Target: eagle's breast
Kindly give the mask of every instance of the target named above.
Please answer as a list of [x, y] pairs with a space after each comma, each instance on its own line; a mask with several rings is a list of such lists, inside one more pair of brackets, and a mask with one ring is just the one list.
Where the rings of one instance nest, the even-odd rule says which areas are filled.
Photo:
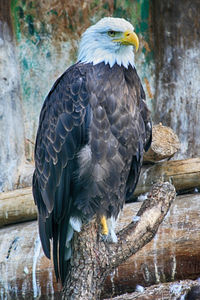
[[[125, 200], [125, 195], [126, 183], [130, 169], [132, 158], [139, 150], [140, 137], [139, 124], [140, 113], [137, 109], [139, 93], [134, 82], [134, 69], [131, 67], [127, 70], [116, 65], [112, 68], [102, 63], [94, 66], [91, 64], [87, 74], [86, 83], [87, 81], [87, 88], [90, 92], [89, 104], [91, 107], [91, 120], [88, 128], [90, 133], [88, 143], [81, 150], [79, 154], [79, 165], [80, 169], [79, 176], [79, 182], [83, 182], [83, 190], [88, 190], [87, 195], [89, 201], [85, 201], [93, 206], [93, 202], [98, 201], [100, 208], [105, 210], [108, 216], [110, 211], [116, 216], [121, 208]], [[80, 202], [77, 200], [79, 208], [88, 212], [88, 208], [82, 206]]]

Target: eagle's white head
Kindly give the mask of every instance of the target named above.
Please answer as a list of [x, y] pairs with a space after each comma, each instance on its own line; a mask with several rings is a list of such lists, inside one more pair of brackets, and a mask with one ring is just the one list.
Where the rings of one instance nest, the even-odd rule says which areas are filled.
[[81, 39], [79, 48], [78, 61], [85, 63], [93, 63], [94, 65], [103, 62], [111, 67], [116, 63], [121, 66], [128, 68], [128, 64], [134, 66], [134, 57], [133, 46], [135, 46], [137, 52], [139, 45], [139, 41], [137, 36], [134, 31], [132, 24], [125, 20], [121, 18], [105, 17], [98, 22], [94, 25], [88, 28], [83, 34]]

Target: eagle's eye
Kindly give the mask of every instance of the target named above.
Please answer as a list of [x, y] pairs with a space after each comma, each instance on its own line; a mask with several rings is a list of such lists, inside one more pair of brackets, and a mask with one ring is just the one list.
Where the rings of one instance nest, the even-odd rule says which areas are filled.
[[108, 34], [110, 37], [115, 37], [116, 33], [116, 31], [110, 30], [109, 29]]

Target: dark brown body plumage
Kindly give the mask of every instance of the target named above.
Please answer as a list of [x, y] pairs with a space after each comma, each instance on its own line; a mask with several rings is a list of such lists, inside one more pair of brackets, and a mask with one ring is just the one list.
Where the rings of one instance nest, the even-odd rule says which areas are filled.
[[[69, 69], [57, 80], [46, 99], [41, 112], [35, 150], [35, 161], [36, 167], [33, 180], [33, 190], [34, 198], [39, 210], [39, 222], [40, 236], [45, 254], [50, 258], [50, 247], [49, 240], [53, 237], [54, 253], [54, 264], [56, 273], [64, 282], [66, 265], [64, 257], [68, 223], [71, 216], [78, 216], [83, 220], [88, 220], [96, 214], [104, 215], [108, 218], [112, 216], [116, 218], [124, 203], [132, 194], [136, 186], [143, 158], [143, 151], [149, 148], [151, 141], [151, 122], [148, 110], [144, 101], [145, 95], [139, 78], [135, 69], [130, 66], [128, 69], [115, 65], [111, 68], [103, 63], [97, 65], [77, 63]], [[59, 272], [58, 269], [58, 262], [57, 245], [59, 245]]]

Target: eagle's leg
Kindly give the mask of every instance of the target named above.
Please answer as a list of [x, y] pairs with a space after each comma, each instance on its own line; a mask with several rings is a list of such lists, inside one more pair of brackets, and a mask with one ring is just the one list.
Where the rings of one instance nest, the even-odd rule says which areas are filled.
[[115, 233], [115, 226], [116, 220], [115, 222], [113, 217], [112, 217], [108, 219], [107, 220], [105, 216], [103, 216], [100, 218], [100, 222], [102, 227], [101, 234], [101, 238], [105, 241], [111, 243], [117, 243], [117, 237]]
[[105, 235], [107, 236], [108, 234], [108, 230], [107, 221], [105, 216], [103, 216], [100, 218], [100, 222], [102, 226], [102, 233], [101, 231], [102, 235], [106, 236]]

